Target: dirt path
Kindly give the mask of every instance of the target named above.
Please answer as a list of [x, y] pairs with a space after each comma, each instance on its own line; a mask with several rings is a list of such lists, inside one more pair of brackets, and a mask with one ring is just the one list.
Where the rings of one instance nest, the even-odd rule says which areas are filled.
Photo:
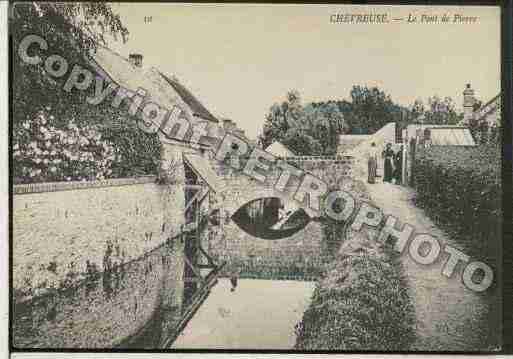
[[[442, 253], [435, 264], [427, 265], [418, 264], [410, 258], [406, 247], [401, 257], [405, 273], [409, 282], [412, 296], [416, 310], [418, 338], [413, 349], [427, 351], [467, 351], [474, 350], [487, 351], [497, 347], [502, 330], [497, 319], [500, 305], [491, 305], [496, 302], [497, 289], [491, 288], [483, 293], [476, 293], [466, 288], [461, 281], [462, 267], [459, 263], [451, 279], [441, 275], [441, 271], [449, 254]], [[378, 183], [373, 185], [367, 185], [372, 200], [384, 211], [385, 215], [390, 214], [396, 216], [402, 223], [407, 222], [415, 228], [417, 233], [428, 233], [438, 238], [443, 246], [448, 244], [456, 248], [461, 249], [459, 245], [445, 233], [436, 226], [425, 214], [423, 210], [415, 206], [412, 200], [415, 193], [411, 189], [387, 183]]]

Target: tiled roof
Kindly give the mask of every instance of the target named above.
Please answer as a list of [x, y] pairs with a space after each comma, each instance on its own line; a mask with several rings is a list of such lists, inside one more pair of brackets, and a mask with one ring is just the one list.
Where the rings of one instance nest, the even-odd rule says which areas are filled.
[[194, 115], [203, 119], [215, 122], [219, 122], [219, 120], [211, 114], [195, 96], [185, 87], [179, 82], [174, 80], [159, 72], [162, 77], [173, 87], [183, 100], [187, 103]]
[[500, 100], [501, 93], [498, 94], [483, 105], [480, 107], [485, 107], [489, 105], [498, 100]]
[[159, 71], [153, 68], [133, 66], [129, 61], [110, 49], [99, 46], [96, 52], [93, 56], [93, 60], [92, 64], [100, 74], [109, 78], [116, 83], [125, 88], [135, 91], [140, 88], [146, 90], [149, 97], [159, 105], [171, 109], [175, 104], [186, 105], [190, 109], [192, 113], [201, 118], [215, 122], [219, 122], [184, 86], [170, 79]]
[[372, 135], [366, 134], [344, 134], [338, 136], [339, 144], [345, 143], [346, 142], [357, 143], [367, 139]]
[[478, 121], [489, 114], [494, 111], [500, 111], [501, 99], [501, 93], [500, 93], [494, 97], [488, 101], [488, 102], [483, 105], [476, 111], [475, 112], [477, 116]]
[[270, 153], [277, 157], [293, 157], [295, 154], [289, 149], [285, 146], [279, 142], [274, 142], [266, 148], [265, 151]]
[[351, 135], [346, 134], [342, 135], [339, 135], [338, 139], [337, 152], [338, 153], [343, 153], [350, 150], [354, 148], [361, 143], [371, 137], [371, 135], [363, 134], [355, 134]]
[[433, 145], [452, 146], [474, 146], [475, 143], [469, 129], [467, 128], [431, 128], [431, 140]]
[[461, 126], [443, 125], [425, 124], [421, 125], [417, 124], [411, 124], [407, 126], [409, 137], [413, 137], [417, 134], [417, 130], [421, 130], [421, 136], [423, 136], [423, 132], [427, 127], [430, 130], [432, 145], [449, 146], [475, 146], [475, 142], [468, 127]]

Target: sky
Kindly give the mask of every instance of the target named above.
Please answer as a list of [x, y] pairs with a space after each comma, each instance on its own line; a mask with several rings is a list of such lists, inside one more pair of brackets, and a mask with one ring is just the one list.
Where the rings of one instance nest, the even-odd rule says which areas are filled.
[[[295, 89], [300, 92], [303, 102], [349, 99], [352, 85], [377, 86], [391, 96], [396, 103], [407, 106], [419, 98], [426, 103], [429, 96], [453, 97], [458, 110], [462, 109], [462, 93], [467, 82], [476, 90], [476, 97], [486, 102], [500, 92], [500, 11], [499, 7], [465, 6], [426, 7], [414, 6], [383, 6], [321, 5], [221, 4], [123, 3], [111, 5], [130, 32], [128, 43], [112, 42], [109, 46], [126, 58], [132, 52], [143, 54], [144, 66], [153, 66], [165, 73], [176, 76], [216, 117], [233, 119], [249, 138], [256, 138], [261, 132], [265, 117], [271, 105], [284, 100], [287, 91]], [[347, 14], [387, 14], [391, 23], [381, 24], [364, 24], [330, 23], [330, 15]], [[478, 18], [472, 23], [453, 23], [455, 14]], [[421, 23], [422, 15], [438, 15], [437, 23]], [[450, 23], [440, 23], [443, 14], [449, 15]], [[417, 17], [417, 22], [407, 23], [410, 14]], [[145, 17], [151, 17], [151, 22], [145, 22]]]

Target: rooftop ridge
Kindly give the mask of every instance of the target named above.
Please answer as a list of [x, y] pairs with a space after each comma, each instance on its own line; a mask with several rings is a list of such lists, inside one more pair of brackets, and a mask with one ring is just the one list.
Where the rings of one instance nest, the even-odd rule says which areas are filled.
[[213, 122], [218, 123], [219, 121], [216, 117], [212, 115], [208, 109], [182, 84], [179, 82], [174, 80], [161, 72], [162, 71], [157, 70], [158, 74], [160, 74], [168, 84], [172, 86], [185, 103], [190, 107], [194, 115], [199, 117]]

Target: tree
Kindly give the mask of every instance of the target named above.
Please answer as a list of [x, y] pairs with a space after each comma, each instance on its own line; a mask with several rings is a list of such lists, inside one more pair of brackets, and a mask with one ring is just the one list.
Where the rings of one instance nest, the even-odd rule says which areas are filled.
[[427, 111], [425, 111], [425, 123], [441, 125], [454, 125], [458, 123], [462, 118], [461, 114], [458, 114], [455, 109], [455, 105], [453, 101], [450, 97], [446, 97], [442, 99], [436, 95], [429, 98], [428, 101], [429, 107]]
[[305, 107], [304, 114], [305, 121], [307, 125], [307, 129], [311, 137], [317, 140], [323, 149], [321, 154], [329, 155], [333, 155], [336, 153], [338, 144], [338, 136], [345, 130], [345, 123], [344, 116], [339, 109], [335, 102], [328, 102], [317, 107], [311, 104], [310, 104]]
[[299, 127], [300, 122], [302, 121], [303, 109], [301, 104], [301, 100], [299, 92], [295, 90], [292, 90], [287, 93], [285, 101], [281, 103], [276, 103], [272, 105], [267, 116], [264, 125], [263, 132], [259, 139], [264, 148], [276, 141], [283, 142], [288, 131], [293, 127]]
[[[299, 99], [299, 95], [295, 92], [296, 96], [288, 96], [284, 103], [273, 105], [267, 115], [261, 140], [266, 146], [275, 141], [280, 141], [285, 145], [294, 146], [297, 151], [304, 152], [299, 145], [300, 141], [305, 141], [304, 148], [314, 152], [320, 145], [320, 149], [316, 154], [333, 155], [337, 151], [339, 135], [344, 133], [363, 134], [372, 134], [390, 122], [397, 122], [413, 116], [403, 116], [402, 112], [409, 110], [394, 103], [388, 95], [376, 87], [371, 88], [358, 86], [353, 86], [351, 93], [351, 102], [344, 100], [311, 103], [302, 107], [295, 102], [294, 111], [290, 110], [290, 101]], [[313, 152], [304, 154], [314, 154]]]
[[352, 115], [348, 118], [349, 125], [353, 133], [365, 133], [370, 134], [375, 132], [389, 122], [395, 122], [400, 115], [402, 108], [394, 103], [390, 96], [376, 87], [369, 87], [353, 86], [350, 94], [352, 99], [351, 108]]
[[[13, 70], [15, 81], [13, 81], [13, 119], [15, 124], [33, 117], [41, 110], [41, 105], [50, 106], [59, 113], [66, 112], [78, 118], [84, 111], [86, 93], [76, 93], [71, 96], [63, 91], [57, 82], [46, 73], [42, 66], [36, 66], [25, 63], [17, 55], [16, 51], [21, 40], [28, 34], [35, 34], [43, 37], [47, 42], [52, 52], [58, 53], [66, 58], [69, 64], [77, 63], [85, 66], [84, 58], [99, 45], [106, 45], [106, 36], [110, 35], [115, 38], [121, 36], [123, 41], [127, 41], [128, 31], [123, 25], [118, 15], [114, 14], [109, 4], [105, 3], [39, 3], [33, 2], [11, 4], [9, 26], [13, 41]], [[77, 118], [77, 123], [82, 122]]]
[[410, 117], [414, 120], [420, 117], [425, 115], [425, 107], [423, 101], [420, 99], [416, 99], [413, 104], [410, 111]]
[[46, 40], [65, 46], [72, 46], [74, 51], [86, 51], [95, 48], [98, 44], [107, 45], [106, 35], [111, 36], [115, 39], [119, 36], [126, 42], [129, 33], [127, 28], [122, 24], [119, 15], [115, 14], [108, 3], [92, 2], [70, 3], [57, 3], [39, 2], [19, 3], [11, 4], [10, 13], [10, 21], [11, 31], [15, 32], [32, 30], [45, 35]]
[[[62, 89], [63, 81], [67, 76], [56, 80], [46, 73], [43, 66], [30, 65], [21, 60], [16, 51], [21, 40], [28, 34], [35, 34], [44, 38], [48, 43], [48, 50], [45, 55], [58, 54], [62, 56], [71, 64], [78, 64], [94, 72], [96, 70], [89, 65], [87, 58], [100, 45], [106, 45], [109, 36], [115, 40], [120, 38], [125, 42], [128, 37], [128, 31], [110, 5], [102, 2], [88, 3], [40, 3], [33, 2], [11, 4], [9, 20], [10, 31], [13, 41], [12, 53], [13, 79], [12, 85], [13, 95], [13, 110], [12, 114], [13, 144], [21, 145], [27, 130], [22, 126], [34, 123], [42, 110], [46, 113], [50, 126], [57, 131], [65, 131], [67, 125], [73, 121], [80, 130], [92, 127], [101, 132], [102, 139], [113, 145], [121, 160], [111, 168], [110, 177], [120, 177], [129, 176], [139, 173], [155, 173], [160, 153], [160, 145], [153, 135], [144, 134], [136, 128], [135, 121], [126, 121], [130, 118], [125, 109], [116, 109], [109, 106], [109, 97], [101, 105], [91, 106], [85, 100], [94, 90], [92, 85], [88, 91], [75, 91], [68, 93]], [[114, 120], [120, 119], [125, 127], [121, 131], [99, 126], [107, 118]], [[21, 178], [26, 171], [21, 164], [25, 161], [17, 161], [13, 169], [15, 180], [17, 175]], [[32, 178], [36, 181], [52, 180], [50, 178]], [[77, 174], [73, 179], [84, 178], [86, 174]], [[40, 173], [45, 173], [44, 167]]]
[[310, 103], [303, 107], [301, 103], [300, 94], [296, 91], [290, 91], [287, 95], [285, 101], [280, 104], [274, 104], [270, 109], [265, 122], [262, 136], [260, 136], [260, 140], [265, 147], [276, 141], [281, 142], [295, 153], [299, 155], [332, 155], [336, 153], [338, 142], [338, 134], [342, 132], [345, 128], [345, 124], [344, 117], [335, 102], [319, 103]]
[[323, 154], [323, 149], [321, 145], [318, 140], [309, 135], [305, 129], [297, 128], [291, 128], [287, 133], [283, 141], [284, 145], [286, 145], [291, 151], [297, 155], [319, 155]]

